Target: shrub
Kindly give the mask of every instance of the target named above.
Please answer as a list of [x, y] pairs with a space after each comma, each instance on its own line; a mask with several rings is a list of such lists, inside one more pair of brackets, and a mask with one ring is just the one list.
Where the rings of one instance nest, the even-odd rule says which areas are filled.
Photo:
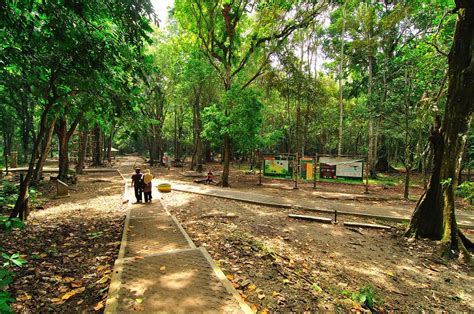
[[18, 187], [10, 182], [6, 180], [3, 180], [2, 182], [3, 188], [2, 190], [4, 195], [9, 195], [18, 193]]
[[466, 181], [457, 187], [456, 191], [456, 195], [463, 198], [467, 202], [472, 205], [474, 204], [474, 182]]
[[13, 229], [20, 229], [24, 227], [25, 225], [23, 221], [18, 218], [11, 218], [4, 216], [0, 216], [0, 230], [10, 231]]
[[364, 307], [369, 309], [374, 310], [376, 306], [379, 306], [383, 304], [383, 302], [381, 298], [378, 294], [373, 286], [369, 285], [365, 285], [357, 291], [352, 293], [346, 290], [342, 291], [341, 294], [346, 295], [351, 295], [351, 299], [359, 304]]
[[4, 291], [3, 289], [13, 281], [13, 273], [5, 269], [0, 267], [0, 313], [14, 313], [10, 306], [11, 303], [15, 302], [15, 300], [8, 291]]

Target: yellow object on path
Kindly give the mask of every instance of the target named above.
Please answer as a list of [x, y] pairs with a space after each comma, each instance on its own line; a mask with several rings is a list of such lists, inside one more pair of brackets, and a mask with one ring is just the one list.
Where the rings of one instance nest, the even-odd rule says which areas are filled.
[[159, 184], [157, 188], [158, 188], [159, 192], [166, 193], [171, 192], [171, 185], [168, 183], [162, 183], [164, 184]]
[[149, 173], [146, 173], [143, 177], [143, 181], [145, 184], [149, 184], [153, 179], [153, 175], [152, 174], [148, 172]]

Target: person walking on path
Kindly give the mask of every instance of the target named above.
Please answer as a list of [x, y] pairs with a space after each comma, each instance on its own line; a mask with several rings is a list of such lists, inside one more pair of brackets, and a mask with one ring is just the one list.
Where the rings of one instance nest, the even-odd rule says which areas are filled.
[[143, 182], [142, 179], [143, 179], [143, 175], [140, 168], [136, 168], [135, 170], [135, 174], [133, 175], [132, 176], [132, 187], [134, 187], [135, 195], [138, 204], [142, 202]]
[[163, 158], [163, 163], [165, 167], [167, 167], [168, 170], [170, 170], [170, 159], [167, 153], [165, 151]]
[[149, 169], [147, 169], [145, 174], [143, 175], [144, 191], [144, 197], [145, 203], [151, 202], [152, 196], [152, 185], [153, 175], [151, 174]]

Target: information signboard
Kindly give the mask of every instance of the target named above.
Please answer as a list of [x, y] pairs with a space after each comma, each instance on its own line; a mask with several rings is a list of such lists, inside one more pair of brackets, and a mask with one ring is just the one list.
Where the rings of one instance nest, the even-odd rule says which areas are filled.
[[277, 178], [292, 179], [292, 171], [291, 162], [292, 156], [280, 155], [282, 156], [270, 156], [266, 155], [268, 156], [263, 156], [264, 161], [263, 174], [264, 176]]
[[309, 181], [313, 180], [314, 170], [313, 162], [313, 158], [307, 157], [303, 157], [305, 158], [300, 159], [300, 176], [303, 180], [308, 181]]
[[363, 178], [363, 168], [364, 164], [362, 160], [360, 160], [344, 157], [320, 157], [319, 160], [321, 166], [320, 169], [320, 176], [323, 178], [346, 178], [362, 180]]

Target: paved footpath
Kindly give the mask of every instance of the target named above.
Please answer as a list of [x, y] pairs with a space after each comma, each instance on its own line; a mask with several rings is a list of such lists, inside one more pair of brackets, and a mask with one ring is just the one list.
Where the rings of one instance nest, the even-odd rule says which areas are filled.
[[[251, 313], [250, 309], [217, 266], [204, 248], [197, 248], [176, 219], [165, 210], [157, 198], [159, 192], [153, 191], [155, 198], [151, 204], [130, 204], [126, 219], [119, 255], [115, 263], [113, 275], [106, 304], [105, 313], [118, 313], [139, 312], [158, 313]], [[130, 201], [132, 198], [133, 190], [125, 186], [125, 194]]]
[[[173, 190], [229, 199], [263, 205], [287, 208], [312, 210], [313, 211], [325, 213], [333, 213], [336, 209], [338, 214], [347, 215], [384, 220], [401, 222], [410, 220], [414, 208], [409, 208], [399, 207], [381, 204], [367, 204], [356, 202], [348, 203], [318, 198], [310, 199], [301, 199], [296, 200], [291, 198], [272, 195], [267, 195], [260, 193], [253, 193], [240, 191], [227, 188], [196, 184], [187, 184], [183, 182], [173, 181], [169, 181], [172, 185]], [[459, 227], [465, 229], [474, 229], [474, 214], [465, 213], [467, 214], [457, 214], [456, 217]]]

